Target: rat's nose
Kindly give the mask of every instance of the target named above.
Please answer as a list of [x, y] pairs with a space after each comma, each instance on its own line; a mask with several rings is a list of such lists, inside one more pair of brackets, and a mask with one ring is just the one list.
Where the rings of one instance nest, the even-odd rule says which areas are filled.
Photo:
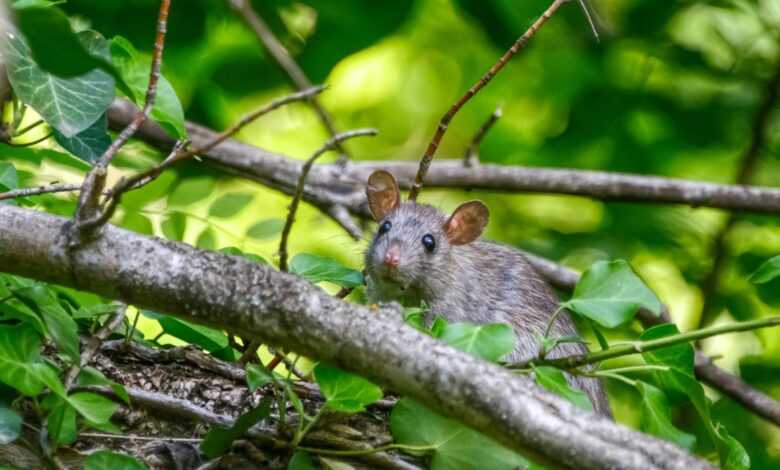
[[385, 254], [383, 262], [385, 266], [392, 268], [397, 268], [399, 264], [400, 260], [400, 248], [396, 245], [391, 245], [387, 250]]

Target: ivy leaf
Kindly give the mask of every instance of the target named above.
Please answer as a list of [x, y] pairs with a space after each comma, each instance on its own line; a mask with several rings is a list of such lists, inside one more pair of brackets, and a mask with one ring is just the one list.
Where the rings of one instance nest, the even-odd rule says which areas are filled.
[[72, 154], [80, 159], [90, 163], [95, 163], [103, 153], [107, 150], [111, 143], [111, 139], [107, 132], [107, 118], [105, 114], [86, 129], [71, 137], [67, 137], [56, 129], [52, 132], [57, 143]]
[[587, 411], [593, 411], [593, 407], [592, 403], [584, 391], [576, 389], [569, 385], [562, 371], [556, 368], [548, 366], [536, 366], [534, 369], [534, 375], [537, 383], [549, 391], [566, 399], [575, 405]]
[[[94, 69], [82, 75], [70, 78], [58, 77], [43, 70], [32, 59], [29, 47], [19, 34], [13, 31], [7, 31], [6, 51], [8, 60], [7, 74], [14, 91], [23, 102], [33, 108], [47, 123], [67, 137], [72, 137], [89, 127], [102, 116], [114, 97], [114, 80], [111, 75], [100, 69]], [[83, 31], [77, 35], [90, 53], [99, 57], [108, 57], [108, 44], [98, 33], [91, 31]]]
[[[658, 365], [663, 365], [675, 368], [690, 376], [694, 376], [694, 351], [692, 347], [688, 342], [678, 344], [654, 350], [643, 353], [643, 357], [648, 363]], [[681, 332], [673, 322], [654, 326], [644, 331], [640, 336], [640, 340], [645, 341], [678, 334]]]
[[36, 4], [21, 5], [17, 3], [15, 7], [18, 25], [30, 47], [33, 59], [43, 70], [59, 77], [69, 78], [85, 74], [98, 67], [108, 67], [107, 62], [95, 57], [90, 53], [72, 30], [67, 16], [57, 8]]
[[147, 467], [133, 457], [127, 455], [105, 450], [100, 450], [89, 455], [84, 461], [84, 470], [104, 470], [108, 469], [115, 470], [147, 470]]
[[300, 276], [312, 283], [327, 282], [333, 283], [345, 288], [351, 288], [359, 286], [363, 284], [363, 276], [361, 272], [344, 266], [330, 258], [309, 254], [301, 253], [293, 257], [290, 263], [290, 272]]
[[247, 236], [259, 240], [264, 240], [273, 237], [281, 232], [285, 224], [284, 220], [276, 218], [260, 220], [247, 230]]
[[80, 392], [69, 396], [68, 401], [76, 410], [81, 415], [86, 419], [91, 422], [100, 424], [108, 422], [113, 414], [120, 405], [103, 396], [87, 392]]
[[252, 253], [246, 253], [236, 247], [226, 247], [219, 250], [218, 251], [225, 254], [237, 256], [241, 257], [253, 262], [261, 264], [269, 264], [264, 258]]
[[162, 316], [158, 320], [165, 333], [183, 340], [189, 343], [195, 344], [200, 346], [210, 353], [224, 348], [228, 345], [228, 339], [226, 334], [220, 331], [204, 326], [188, 322], [184, 320], [169, 316]]
[[509, 325], [499, 323], [482, 325], [478, 325], [462, 322], [445, 325], [441, 333], [440, 339], [456, 348], [473, 355], [492, 362], [496, 362], [502, 357], [514, 350], [517, 340], [513, 330]]
[[[124, 83], [120, 83], [120, 88], [134, 103], [140, 107], [144, 105], [151, 67], [151, 57], [140, 54], [127, 39], [116, 35], [111, 41], [110, 48], [111, 59]], [[178, 140], [183, 140], [187, 137], [182, 106], [174, 89], [168, 80], [161, 74], [159, 78], [156, 99], [150, 117], [161, 125], [170, 136]]]
[[[0, 193], [7, 192], [18, 188], [18, 175], [15, 167], [13, 164], [5, 162], [0, 162]], [[15, 199], [9, 199], [11, 200], [0, 201], [0, 204], [18, 205]]]
[[721, 458], [721, 465], [723, 469], [730, 470], [747, 470], [751, 468], [751, 460], [743, 445], [737, 440], [730, 435], [724, 426], [718, 424], [715, 430], [720, 440], [718, 447]]
[[22, 418], [17, 412], [3, 405], [0, 405], [0, 445], [6, 445], [15, 441], [18, 437], [21, 430]]
[[[504, 447], [487, 437], [453, 420], [437, 415], [418, 403], [407, 398], [401, 398], [393, 409], [390, 418], [391, 431], [395, 441], [399, 444], [414, 446], [428, 446], [432, 449], [423, 453], [433, 453], [430, 469], [435, 470], [453, 470], [483, 468], [494, 470], [513, 470], [517, 468], [538, 468], [526, 459]], [[409, 453], [421, 454], [421, 450]]]
[[14, 326], [0, 326], [0, 380], [27, 396], [37, 396], [43, 389], [44, 385], [39, 378], [36, 366], [39, 362], [39, 352], [41, 345], [40, 338], [33, 328], [25, 324]]
[[32, 286], [15, 290], [13, 295], [39, 314], [45, 323], [48, 335], [52, 338], [58, 349], [70, 359], [73, 364], [80, 362], [78, 326], [71, 316], [65, 311], [57, 300], [45, 286], [38, 284]]
[[253, 392], [258, 389], [271, 382], [275, 382], [278, 378], [264, 366], [250, 363], [246, 364], [246, 378], [249, 389]]
[[567, 308], [582, 316], [589, 318], [600, 325], [609, 328], [613, 328], [630, 321], [641, 307], [645, 307], [656, 315], [660, 315], [661, 305], [657, 297], [633, 271], [627, 262], [622, 259], [609, 262], [601, 261], [595, 263], [583, 273], [575, 288], [572, 298], [562, 305]]
[[762, 284], [767, 283], [780, 276], [780, 254], [764, 262], [750, 277], [750, 281], [756, 284]]
[[118, 397], [129, 406], [132, 405], [128, 394], [124, 386], [107, 378], [102, 372], [90, 366], [85, 366], [82, 369], [77, 378], [77, 384], [81, 386], [102, 385], [110, 387], [116, 396]]
[[261, 401], [259, 405], [241, 416], [237, 419], [232, 427], [228, 428], [214, 427], [207, 433], [202, 442], [200, 448], [210, 460], [224, 454], [230, 449], [233, 442], [241, 437], [248, 430], [257, 423], [269, 416], [272, 400], [271, 398], [266, 398]]
[[247, 193], [227, 193], [218, 198], [211, 206], [209, 209], [209, 216], [221, 218], [228, 218], [238, 213], [251, 202], [254, 196]]
[[287, 470], [314, 470], [317, 468], [314, 464], [312, 460], [311, 455], [307, 451], [296, 450], [288, 463]]
[[696, 442], [696, 436], [682, 431], [675, 427], [671, 420], [670, 405], [664, 393], [659, 389], [649, 384], [637, 380], [636, 386], [642, 397], [642, 415], [640, 423], [640, 428], [643, 432], [668, 440], [685, 449], [691, 452]]
[[57, 396], [56, 403], [48, 415], [46, 424], [50, 437], [57, 443], [68, 445], [72, 444], [77, 438], [76, 412], [74, 408]]
[[355, 413], [364, 410], [366, 406], [382, 398], [383, 394], [381, 388], [361, 377], [341, 370], [321, 362], [314, 368], [314, 376], [326, 400], [326, 405], [333, 410], [351, 413]]

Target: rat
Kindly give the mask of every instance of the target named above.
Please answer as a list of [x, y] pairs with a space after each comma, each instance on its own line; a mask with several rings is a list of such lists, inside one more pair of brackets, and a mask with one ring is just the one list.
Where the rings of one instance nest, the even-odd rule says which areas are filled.
[[[528, 360], [538, 355], [540, 348], [537, 337], [542, 335], [560, 303], [551, 287], [516, 248], [479, 238], [490, 220], [488, 208], [481, 201], [469, 201], [460, 205], [448, 216], [432, 206], [411, 201], [402, 202], [398, 185], [392, 174], [381, 169], [370, 174], [366, 191], [369, 209], [379, 226], [365, 254], [367, 296], [372, 303], [396, 301], [407, 307], [419, 307], [423, 302], [427, 307], [426, 321], [430, 322], [433, 315], [441, 315], [449, 322], [469, 322], [477, 324], [506, 323], [512, 325], [517, 337], [516, 347], [505, 359], [509, 362]], [[566, 374], [569, 383], [587, 393], [597, 413], [611, 417], [609, 404], [602, 382], [596, 378]], [[576, 327], [568, 312], [561, 311], [550, 329], [550, 337], [578, 334]], [[544, 357], [551, 358], [587, 353], [586, 345], [579, 343], [563, 343], [555, 347]]]

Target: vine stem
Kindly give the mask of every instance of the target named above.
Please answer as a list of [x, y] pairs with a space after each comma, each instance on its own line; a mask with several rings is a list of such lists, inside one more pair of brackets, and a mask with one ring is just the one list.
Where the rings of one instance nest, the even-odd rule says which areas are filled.
[[[296, 434], [290, 446], [296, 449], [298, 445], [313, 427], [317, 424], [319, 420], [326, 410], [327, 406], [323, 405], [304, 427], [299, 426], [299, 430]], [[300, 424], [306, 418], [305, 415], [300, 415]]]
[[568, 369], [599, 362], [617, 357], [640, 353], [698, 340], [727, 333], [752, 330], [780, 325], [780, 315], [767, 318], [710, 327], [655, 339], [644, 341], [638, 341], [586, 354], [546, 360], [536, 359], [508, 366], [513, 369], [521, 369], [526, 368], [530, 365], [549, 365], [561, 368]]
[[455, 102], [439, 121], [436, 131], [421, 160], [415, 179], [408, 196], [409, 201], [415, 201], [422, 187], [425, 176], [441, 141], [451, 121], [460, 109], [488, 83], [509, 61], [514, 55], [522, 49], [527, 43], [561, 6], [570, 0], [554, 0], [544, 13], [530, 26], [526, 32], [515, 41], [512, 45], [498, 60], [459, 100]]
[[323, 449], [299, 446], [297, 449], [309, 452], [323, 455], [342, 456], [355, 456], [366, 455], [374, 453], [383, 452], [389, 450], [403, 450], [420, 452], [434, 450], [438, 447], [431, 445], [425, 446], [421, 446], [398, 444], [389, 444], [382, 446], [368, 449], [350, 450], [341, 450]]

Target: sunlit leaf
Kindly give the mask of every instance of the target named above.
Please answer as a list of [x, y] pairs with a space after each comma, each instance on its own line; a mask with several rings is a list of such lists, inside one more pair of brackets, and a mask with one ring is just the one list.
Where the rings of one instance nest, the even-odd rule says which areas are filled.
[[239, 212], [251, 202], [254, 196], [246, 193], [227, 193], [218, 198], [211, 206], [209, 209], [209, 216], [221, 218], [226, 218], [231, 217]]
[[68, 397], [68, 401], [76, 410], [79, 414], [91, 422], [98, 423], [103, 423], [108, 422], [111, 417], [118, 407], [118, 404], [103, 396], [88, 392], [78, 392]]
[[[111, 40], [110, 49], [111, 59], [123, 81], [122, 91], [139, 107], [144, 105], [151, 67], [151, 57], [140, 54], [128, 40], [120, 36], [116, 36]], [[151, 118], [156, 121], [173, 137], [177, 139], [185, 139], [187, 135], [184, 123], [184, 115], [180, 101], [174, 89], [168, 80], [161, 74], [159, 78], [156, 99], [151, 112]]]
[[264, 240], [275, 236], [281, 233], [285, 223], [285, 221], [281, 219], [265, 219], [256, 223], [248, 229], [247, 236], [259, 240]]
[[327, 406], [333, 410], [352, 413], [361, 411], [368, 405], [382, 398], [382, 389], [361, 377], [320, 362], [314, 369], [314, 375], [317, 383], [326, 399]]
[[513, 329], [509, 325], [497, 323], [493, 324], [477, 325], [469, 323], [452, 323], [444, 327], [439, 337], [443, 341], [460, 350], [489, 361], [497, 361], [514, 350], [517, 339]]
[[167, 239], [178, 241], [182, 241], [186, 230], [187, 220], [187, 216], [179, 212], [173, 212], [164, 219], [161, 225], [162, 232]]
[[763, 284], [771, 281], [779, 276], [780, 276], [780, 254], [764, 262], [750, 277], [751, 281], [756, 284]]
[[298, 275], [313, 283], [326, 282], [330, 282], [346, 288], [355, 287], [363, 284], [363, 276], [361, 272], [344, 266], [335, 260], [325, 257], [309, 254], [302, 253], [294, 256], [290, 262], [290, 272]]
[[169, 316], [163, 316], [158, 320], [165, 333], [183, 340], [189, 343], [198, 345], [210, 352], [218, 350], [228, 346], [228, 339], [226, 334], [220, 331], [204, 326], [192, 323], [184, 320]]
[[644, 307], [657, 315], [661, 313], [661, 304], [656, 296], [633, 271], [625, 260], [616, 260], [610, 262], [600, 261], [595, 263], [583, 273], [575, 288], [574, 294], [570, 300], [564, 303], [565, 307], [578, 314], [589, 318], [600, 325], [609, 328], [613, 328], [630, 321], [640, 308]]
[[195, 178], [187, 178], [180, 180], [173, 190], [168, 200], [169, 205], [178, 206], [186, 206], [199, 201], [209, 196], [213, 191], [215, 187], [215, 182], [213, 178], [205, 177], [197, 177]]
[[30, 396], [38, 395], [42, 390], [44, 385], [39, 378], [36, 366], [39, 360], [39, 352], [41, 345], [41, 340], [35, 330], [25, 324], [14, 326], [0, 326], [0, 380], [25, 395]]
[[201, 249], [208, 250], [215, 250], [217, 245], [216, 235], [214, 231], [211, 227], [206, 227], [200, 234], [196, 242], [196, 246]]
[[51, 410], [47, 418], [47, 428], [50, 436], [55, 442], [67, 445], [72, 444], [77, 439], [76, 416], [76, 410], [69, 404], [57, 396], [56, 404]]

